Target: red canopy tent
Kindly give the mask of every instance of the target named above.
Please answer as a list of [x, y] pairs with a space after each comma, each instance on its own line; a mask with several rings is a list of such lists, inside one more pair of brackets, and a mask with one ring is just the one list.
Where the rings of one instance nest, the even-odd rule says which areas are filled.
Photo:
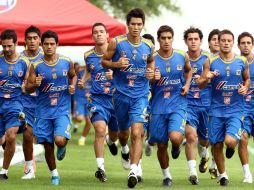
[[60, 45], [94, 45], [91, 36], [91, 31], [92, 25], [96, 22], [103, 22], [107, 27], [111, 38], [112, 37], [126, 33], [126, 27], [122, 24], [92, 4], [85, 0], [0, 0], [0, 32], [8, 28], [16, 29], [19, 39], [19, 44], [24, 44], [24, 30], [31, 25], [34, 25], [40, 28], [42, 32], [50, 29], [56, 31], [59, 36], [59, 41]]

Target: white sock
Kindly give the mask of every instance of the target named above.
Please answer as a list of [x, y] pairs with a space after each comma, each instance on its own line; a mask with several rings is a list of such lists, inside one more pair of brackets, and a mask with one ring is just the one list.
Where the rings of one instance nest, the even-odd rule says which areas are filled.
[[142, 160], [140, 159], [138, 164], [137, 167], [137, 174], [138, 176], [142, 176], [143, 172], [142, 174], [142, 165], [141, 167]]
[[78, 127], [77, 123], [76, 125], [75, 123], [74, 128], [77, 129]]
[[134, 172], [132, 173], [137, 174], [138, 166], [135, 164], [131, 164], [130, 169], [131, 167], [131, 172]]
[[190, 175], [197, 175], [196, 166], [196, 160], [190, 160], [189, 159], [188, 164]]
[[34, 172], [33, 164], [33, 160], [29, 160], [31, 161], [25, 161], [25, 165], [26, 164], [28, 169], [32, 172]]
[[207, 147], [203, 147], [202, 145], [198, 145], [199, 147], [198, 146], [199, 150], [199, 156], [202, 158], [208, 158], [209, 157], [209, 153]]
[[55, 169], [51, 171], [51, 175], [54, 176], [59, 176], [57, 169]]
[[217, 166], [213, 157], [212, 156], [211, 162], [209, 168], [212, 169], [217, 169]]
[[220, 178], [225, 177], [227, 180], [228, 178], [228, 177], [225, 171], [224, 173], [220, 174]]
[[165, 169], [162, 169], [163, 179], [169, 178], [172, 179], [171, 175], [169, 171], [169, 167]]
[[85, 142], [86, 138], [87, 137], [82, 136], [81, 136], [79, 140], [84, 140]]
[[125, 154], [129, 153], [129, 148], [127, 144], [124, 146], [122, 146], [122, 153]]
[[98, 168], [103, 169], [101, 170], [105, 171], [104, 164], [104, 158], [96, 158], [96, 160]]
[[106, 141], [108, 145], [112, 145], [114, 143], [109, 137], [109, 135], [106, 136]]
[[8, 174], [8, 168], [7, 170], [3, 168], [2, 168], [0, 172], [0, 174]]
[[243, 168], [244, 176], [249, 176], [250, 174], [249, 164], [246, 164], [242, 166]]

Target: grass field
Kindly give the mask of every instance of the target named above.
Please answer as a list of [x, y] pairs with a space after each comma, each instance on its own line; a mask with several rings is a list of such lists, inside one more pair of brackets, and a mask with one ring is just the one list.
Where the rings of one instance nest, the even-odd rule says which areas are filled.
[[[36, 179], [32, 180], [26, 181], [20, 179], [23, 174], [23, 165], [19, 165], [11, 166], [9, 170], [9, 177], [8, 181], [0, 181], [0, 190], [28, 190], [32, 189], [41, 190], [39, 189], [46, 190], [59, 189], [63, 190], [96, 189], [128, 189], [127, 184], [127, 179], [128, 171], [123, 169], [120, 162], [120, 150], [117, 156], [113, 157], [106, 146], [105, 165], [108, 181], [104, 183], [99, 182], [94, 176], [97, 167], [93, 150], [93, 144], [94, 132], [92, 129], [86, 141], [86, 146], [78, 146], [77, 143], [80, 133], [72, 135], [72, 140], [68, 143], [66, 158], [62, 161], [57, 163], [58, 171], [61, 177], [61, 186], [51, 186], [50, 181], [51, 177], [47, 167], [46, 162], [37, 163], [37, 168]], [[253, 189], [254, 184], [246, 184], [242, 183], [243, 174], [241, 165], [237, 153], [236, 153], [232, 159], [226, 161], [226, 167], [230, 182], [228, 187], [220, 187], [216, 180], [211, 180], [208, 172], [204, 174], [198, 173], [200, 182], [198, 186], [194, 186], [189, 183], [187, 179], [188, 177], [187, 163], [185, 159], [184, 148], [183, 146], [180, 157], [176, 160], [170, 160], [170, 169], [173, 180], [173, 184], [171, 189], [181, 189], [188, 190], [193, 188], [198, 189], [210, 190], [215, 189], [233, 189], [237, 190], [242, 188], [247, 189]], [[156, 148], [154, 148], [153, 155], [150, 157], [143, 156], [142, 162], [144, 182], [137, 185], [135, 189], [165, 189], [162, 185], [162, 176], [156, 155]], [[253, 161], [254, 155], [250, 153], [250, 163], [252, 174], [254, 165]], [[253, 141], [250, 139], [250, 146], [254, 147]], [[200, 162], [198, 157], [197, 164]], [[78, 131], [82, 131], [80, 127]]]

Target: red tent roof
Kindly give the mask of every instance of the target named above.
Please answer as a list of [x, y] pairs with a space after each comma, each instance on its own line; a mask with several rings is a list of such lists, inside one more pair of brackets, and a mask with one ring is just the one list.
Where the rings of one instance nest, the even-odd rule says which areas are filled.
[[[4, 0], [0, 2], [0, 31], [10, 28], [15, 29], [19, 38], [19, 44], [24, 44], [24, 32], [26, 28], [33, 24], [41, 29], [42, 32], [50, 29], [56, 31], [59, 36], [59, 41], [60, 45], [93, 45], [91, 30], [92, 25], [96, 22], [101, 22], [105, 24], [109, 31], [110, 37], [126, 33], [126, 27], [122, 24], [92, 4], [85, 0]], [[6, 10], [9, 5], [10, 9]]]

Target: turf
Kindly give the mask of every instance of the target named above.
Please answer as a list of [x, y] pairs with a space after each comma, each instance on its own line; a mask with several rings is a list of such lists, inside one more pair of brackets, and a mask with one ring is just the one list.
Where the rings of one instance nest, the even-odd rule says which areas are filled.
[[[63, 190], [100, 189], [127, 189], [127, 179], [128, 171], [123, 169], [120, 162], [120, 150], [117, 156], [111, 156], [107, 147], [105, 147], [105, 165], [108, 181], [104, 183], [99, 182], [94, 176], [96, 169], [96, 164], [93, 149], [94, 130], [91, 130], [86, 142], [86, 146], [78, 146], [77, 144], [80, 132], [72, 135], [72, 140], [68, 143], [66, 158], [62, 161], [57, 163], [58, 171], [61, 177], [61, 186], [51, 186], [50, 181], [51, 177], [45, 162], [37, 163], [37, 168], [36, 179], [25, 181], [20, 179], [23, 174], [23, 166], [19, 165], [11, 166], [9, 170], [9, 179], [6, 181], [0, 181], [0, 190], [7, 190], [11, 189], [20, 190], [28, 190], [32, 189], [41, 190], [48, 190], [59, 189]], [[185, 159], [184, 148], [183, 146], [180, 157], [176, 160], [170, 160], [170, 169], [173, 180], [173, 184], [171, 189], [181, 189], [188, 190], [193, 188], [198, 189], [210, 190], [215, 189], [226, 189], [224, 187], [220, 187], [216, 180], [211, 180], [208, 172], [204, 174], [198, 173], [200, 183], [196, 186], [191, 185], [187, 180], [188, 176], [187, 163]], [[137, 189], [166, 189], [162, 187], [162, 175], [156, 156], [156, 149], [155, 147], [152, 156], [150, 157], [143, 156], [142, 162], [144, 182], [134, 187]], [[228, 187], [226, 188], [232, 190], [237, 190], [241, 188], [248, 189], [253, 189], [253, 185], [242, 183], [243, 174], [241, 165], [237, 153], [234, 156], [231, 160], [226, 159], [226, 167], [230, 182]], [[253, 173], [253, 161], [254, 155], [250, 153], [250, 162], [251, 170]], [[250, 146], [254, 147], [252, 140], [250, 140]], [[197, 167], [199, 162], [199, 157], [197, 160]]]

